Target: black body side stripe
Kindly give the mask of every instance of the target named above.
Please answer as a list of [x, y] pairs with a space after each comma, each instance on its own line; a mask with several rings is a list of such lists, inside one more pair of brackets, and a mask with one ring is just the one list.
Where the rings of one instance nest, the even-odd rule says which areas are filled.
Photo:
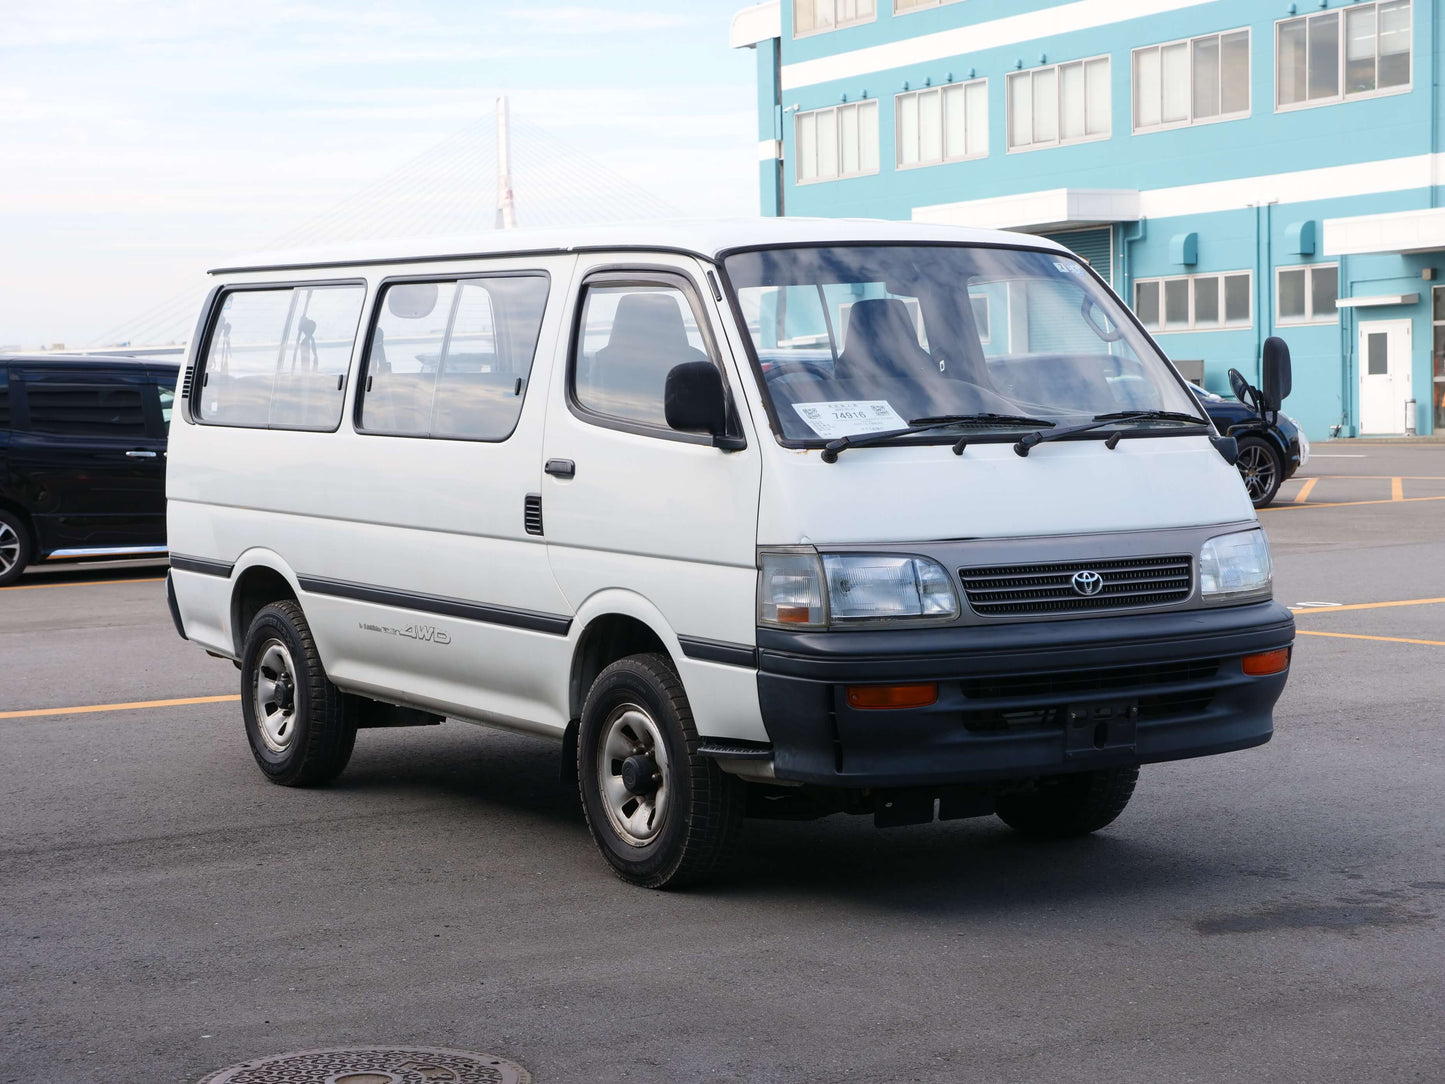
[[754, 647], [727, 642], [693, 637], [679, 637], [679, 642], [685, 655], [690, 658], [755, 669], [759, 666], [757, 651]]
[[518, 628], [561, 636], [568, 635], [572, 621], [571, 617], [470, 602], [437, 596], [391, 590], [352, 582], [302, 576], [297, 579], [303, 591], [432, 614], [450, 616], [490, 624]]
[[222, 562], [171, 553], [169, 557], [169, 564], [173, 569], [226, 578], [231, 576], [234, 565]]

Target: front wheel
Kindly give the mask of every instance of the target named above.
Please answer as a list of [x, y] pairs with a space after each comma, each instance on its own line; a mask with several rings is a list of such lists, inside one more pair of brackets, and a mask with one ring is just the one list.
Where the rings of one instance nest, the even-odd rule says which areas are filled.
[[590, 689], [582, 711], [577, 744], [579, 789], [590, 833], [615, 873], [627, 882], [648, 888], [675, 888], [702, 879], [727, 858], [739, 835], [744, 803], [741, 783], [721, 771], [714, 760], [697, 755], [699, 739], [679, 676], [665, 656], [651, 654], [626, 657], [603, 669]]
[[0, 509], [0, 586], [5, 586], [19, 579], [31, 560], [31, 545], [29, 532], [25, 523], [20, 517], [5, 509]]
[[1268, 441], [1259, 437], [1244, 437], [1239, 440], [1236, 465], [1254, 507], [1263, 508], [1272, 502], [1283, 480], [1283, 459], [1277, 449]]
[[343, 771], [351, 755], [356, 735], [355, 719], [347, 719], [342, 694], [327, 678], [302, 607], [290, 600], [269, 604], [258, 612], [247, 633], [242, 654], [242, 706], [247, 736], [256, 762], [269, 781], [286, 786], [314, 786], [331, 782]]
[[1138, 767], [1124, 767], [1059, 776], [1042, 780], [1034, 791], [1002, 796], [997, 800], [996, 813], [1010, 827], [1031, 838], [1056, 839], [1083, 836], [1107, 826], [1121, 814], [1132, 796], [1139, 774]]

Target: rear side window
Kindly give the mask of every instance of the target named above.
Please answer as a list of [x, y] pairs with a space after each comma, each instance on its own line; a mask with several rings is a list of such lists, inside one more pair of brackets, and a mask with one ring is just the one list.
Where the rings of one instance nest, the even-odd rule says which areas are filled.
[[359, 421], [361, 430], [382, 434], [487, 441], [504, 441], [514, 431], [525, 395], [549, 291], [549, 280], [539, 273], [423, 282], [392, 283], [381, 293], [370, 341]]
[[75, 380], [31, 380], [26, 382], [26, 394], [29, 410], [29, 429], [33, 432], [72, 436], [146, 437], [147, 433], [141, 384], [86, 382], [82, 378]]
[[225, 295], [206, 350], [198, 394], [199, 420], [212, 424], [289, 429], [332, 430], [338, 426], [342, 410], [345, 380], [357, 332], [366, 287], [348, 284], [231, 291]]
[[577, 404], [587, 411], [623, 421], [670, 431], [663, 408], [666, 378], [673, 367], [687, 362], [708, 360], [703, 338], [684, 291], [668, 286], [638, 285], [588, 287], [584, 298], [573, 390]]

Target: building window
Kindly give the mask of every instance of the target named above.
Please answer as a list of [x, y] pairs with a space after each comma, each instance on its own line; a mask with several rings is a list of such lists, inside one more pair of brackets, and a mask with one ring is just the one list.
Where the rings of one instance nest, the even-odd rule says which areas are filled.
[[1281, 323], [1334, 323], [1337, 319], [1338, 279], [1338, 265], [1331, 264], [1278, 268], [1277, 273], [1277, 320]]
[[1252, 326], [1252, 273], [1246, 271], [1136, 280], [1134, 312], [1149, 330], [1159, 332], [1230, 329]]
[[798, 37], [825, 32], [852, 25], [873, 21], [876, 16], [875, 0], [795, 0], [793, 7], [794, 15], [794, 36]]
[[804, 183], [873, 174], [879, 172], [879, 133], [877, 100], [863, 102], [796, 114], [795, 126], [795, 156], [797, 160], [797, 182]]
[[897, 165], [901, 168], [942, 163], [987, 156], [988, 150], [987, 80], [970, 82], [896, 95], [896, 139]]
[[[1434, 429], [1438, 432], [1445, 429], [1445, 287], [1436, 286], [1432, 290], [1432, 329], [1433, 333], [1432, 352], [1432, 389], [1431, 396], [1434, 401]], [[0, 387], [1, 394], [4, 387]]]
[[1134, 109], [1133, 128], [1138, 132], [1246, 117], [1250, 111], [1250, 34], [1247, 29], [1136, 49], [1133, 53]]
[[1107, 56], [1010, 74], [1007, 81], [1009, 150], [1020, 150], [1107, 138], [1110, 134], [1110, 62]]
[[1411, 0], [1387, 0], [1277, 22], [1276, 88], [1278, 108], [1309, 106], [1382, 93], [1393, 93], [1408, 89], [1411, 82]]
[[940, 6], [951, 3], [958, 2], [958, 0], [894, 0], [894, 13], [898, 15], [905, 14], [924, 9]]

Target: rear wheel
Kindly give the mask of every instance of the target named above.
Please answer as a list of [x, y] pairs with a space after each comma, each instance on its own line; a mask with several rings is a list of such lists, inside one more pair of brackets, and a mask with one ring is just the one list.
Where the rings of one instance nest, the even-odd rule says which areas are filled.
[[19, 516], [5, 509], [0, 509], [0, 587], [18, 580], [30, 561], [32, 555], [30, 538], [27, 526]]
[[729, 856], [740, 832], [744, 801], [741, 783], [720, 770], [714, 760], [697, 755], [699, 739], [680, 679], [665, 655], [648, 654], [625, 657], [604, 669], [593, 684], [583, 708], [577, 743], [579, 790], [588, 825], [595, 842], [617, 875], [630, 883], [651, 888], [677, 888], [705, 877]]
[[1239, 440], [1236, 465], [1253, 505], [1257, 508], [1265, 507], [1272, 502], [1283, 480], [1283, 459], [1277, 449], [1268, 441], [1259, 437], [1244, 437]]
[[1139, 772], [1137, 766], [1064, 775], [1042, 780], [1035, 791], [999, 797], [996, 807], [997, 815], [1012, 828], [1031, 838], [1050, 839], [1077, 837], [1097, 831], [1114, 821], [1126, 807], [1135, 788]]
[[290, 600], [270, 604], [259, 610], [248, 631], [242, 653], [242, 706], [247, 736], [256, 762], [270, 781], [285, 786], [312, 786], [332, 782], [344, 769], [354, 748], [356, 721], [347, 717], [342, 694], [327, 678], [301, 606]]

